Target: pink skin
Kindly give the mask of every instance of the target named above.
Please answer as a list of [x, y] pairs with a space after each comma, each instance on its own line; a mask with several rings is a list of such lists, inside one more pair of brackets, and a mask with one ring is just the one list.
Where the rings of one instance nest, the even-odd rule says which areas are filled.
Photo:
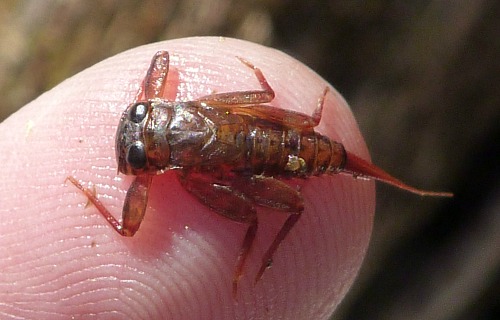
[[[276, 252], [273, 266], [254, 287], [253, 280], [261, 262], [261, 257], [286, 218], [285, 214], [269, 210], [259, 210], [260, 225], [254, 248], [248, 259], [235, 302], [231, 293], [233, 270], [246, 227], [217, 215], [199, 203], [180, 186], [174, 174], [167, 173], [154, 178], [145, 218], [137, 234], [131, 238], [122, 237], [113, 230], [93, 206], [86, 206], [86, 197], [65, 179], [70, 174], [87, 186], [94, 186], [98, 196], [113, 215], [119, 218], [127, 189], [132, 179], [116, 172], [114, 147], [116, 126], [123, 110], [133, 99], [155, 51], [166, 50], [172, 55], [166, 95], [167, 99], [192, 100], [212, 92], [226, 92], [260, 88], [254, 74], [234, 56], [241, 56], [261, 68], [277, 95], [272, 105], [311, 114], [327, 83], [305, 66], [281, 52], [239, 40], [216, 38], [189, 38], [153, 44], [131, 50], [102, 62], [74, 76], [29, 104], [0, 125], [0, 174], [3, 179], [0, 188], [0, 311], [2, 319], [11, 316], [45, 319], [89, 318], [94, 314], [100, 319], [245, 319], [249, 318], [326, 319], [331, 315], [352, 284], [363, 260], [371, 232], [375, 200], [374, 183], [342, 175], [330, 176], [290, 182], [300, 187], [305, 200], [305, 210], [301, 219]], [[351, 111], [340, 95], [333, 90], [327, 96], [322, 121], [316, 130], [342, 143], [352, 152], [368, 160], [368, 153]]]

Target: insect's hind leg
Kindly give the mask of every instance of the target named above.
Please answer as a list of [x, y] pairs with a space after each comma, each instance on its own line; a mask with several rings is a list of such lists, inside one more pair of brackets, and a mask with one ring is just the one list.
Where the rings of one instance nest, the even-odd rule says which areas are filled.
[[240, 57], [237, 57], [243, 64], [252, 69], [261, 86], [261, 90], [252, 90], [223, 93], [218, 93], [204, 96], [196, 100], [212, 105], [231, 105], [254, 104], [259, 104], [271, 102], [275, 96], [274, 90], [271, 87], [260, 69], [248, 61]]
[[303, 199], [299, 191], [291, 187], [282, 181], [269, 177], [256, 175], [251, 177], [243, 177], [235, 178], [232, 182], [232, 186], [237, 190], [241, 192], [247, 197], [253, 200], [257, 205], [270, 208], [290, 214], [285, 222], [262, 258], [262, 264], [255, 278], [254, 284], [258, 282], [267, 268], [272, 265], [273, 256], [279, 246], [289, 233], [300, 218], [304, 209], [304, 204]]
[[316, 126], [320, 123], [322, 116], [323, 109], [326, 96], [329, 91], [329, 87], [325, 87], [321, 96], [318, 100], [318, 102], [316, 108], [311, 116], [311, 118], [314, 124], [314, 126]]

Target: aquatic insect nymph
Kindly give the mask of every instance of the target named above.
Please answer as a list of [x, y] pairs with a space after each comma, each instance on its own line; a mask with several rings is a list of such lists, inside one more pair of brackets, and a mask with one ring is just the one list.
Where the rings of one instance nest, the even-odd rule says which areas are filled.
[[149, 191], [153, 177], [168, 170], [175, 170], [183, 187], [201, 202], [217, 213], [248, 226], [237, 260], [233, 280], [233, 294], [236, 294], [238, 282], [258, 228], [256, 205], [290, 213], [288, 218], [263, 257], [261, 267], [255, 278], [257, 282], [271, 263], [273, 254], [299, 219], [304, 209], [304, 203], [300, 192], [278, 178], [305, 178], [327, 174], [347, 173], [357, 177], [372, 178], [420, 195], [435, 196], [452, 196], [445, 192], [433, 192], [416, 189], [391, 176], [383, 170], [345, 150], [342, 144], [314, 131], [321, 119], [323, 104], [329, 88], [325, 89], [312, 116], [267, 105], [274, 99], [274, 92], [261, 71], [246, 59], [238, 58], [246, 66], [252, 69], [261, 86], [261, 90], [254, 90], [212, 94], [187, 102], [169, 101], [162, 98], [169, 66], [169, 54], [164, 50], [155, 54], [135, 101], [127, 107], [120, 120], [116, 136], [116, 154], [119, 172], [135, 176], [125, 198], [121, 223], [110, 213], [91, 191], [84, 187], [73, 177], [67, 178], [84, 193], [117, 232], [124, 236], [133, 236], [139, 228], [146, 210]]

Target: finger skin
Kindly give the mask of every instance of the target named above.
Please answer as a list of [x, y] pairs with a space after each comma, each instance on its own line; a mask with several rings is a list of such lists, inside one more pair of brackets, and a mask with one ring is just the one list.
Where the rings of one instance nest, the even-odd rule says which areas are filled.
[[[106, 60], [70, 78], [32, 102], [0, 124], [0, 172], [3, 179], [0, 189], [0, 318], [21, 317], [44, 319], [90, 318], [111, 319], [324, 319], [329, 317], [350, 287], [360, 267], [367, 248], [372, 226], [375, 198], [373, 182], [354, 179], [348, 176], [314, 177], [299, 183], [306, 204], [303, 216], [275, 253], [273, 266], [254, 287], [253, 280], [265, 251], [286, 218], [286, 214], [259, 209], [259, 228], [254, 248], [248, 259], [236, 302], [231, 295], [231, 281], [236, 258], [247, 227], [217, 215], [199, 203], [181, 187], [174, 174], [168, 172], [154, 178], [145, 219], [136, 235], [131, 238], [120, 237], [92, 206], [85, 207], [86, 199], [75, 187], [64, 180], [70, 174], [87, 186], [94, 186], [98, 196], [115, 217], [120, 217], [125, 194], [133, 178], [117, 174], [114, 150], [115, 132], [121, 113], [134, 98], [154, 53], [165, 49], [172, 55], [166, 95], [168, 99], [189, 100], [215, 92], [226, 92], [260, 88], [252, 72], [234, 56], [242, 57], [261, 68], [277, 95], [272, 105], [311, 114], [327, 83], [308, 68], [281, 52], [254, 44], [227, 38], [188, 38], [154, 44], [133, 49]], [[351, 112], [345, 101], [332, 89], [326, 98], [322, 121], [316, 130], [340, 142], [353, 153], [368, 159], [368, 153]]]

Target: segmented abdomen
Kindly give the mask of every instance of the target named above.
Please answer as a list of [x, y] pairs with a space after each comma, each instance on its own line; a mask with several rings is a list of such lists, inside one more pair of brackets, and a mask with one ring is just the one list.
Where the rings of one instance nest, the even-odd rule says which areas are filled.
[[268, 176], [280, 175], [291, 176], [304, 177], [312, 175], [319, 175], [327, 172], [331, 173], [335, 173], [342, 169], [345, 163], [345, 151], [342, 144], [333, 141], [328, 138], [313, 131], [304, 132], [294, 129], [265, 127], [257, 126], [249, 126], [245, 135], [244, 144], [244, 167], [249, 168], [253, 174], [262, 174]]

